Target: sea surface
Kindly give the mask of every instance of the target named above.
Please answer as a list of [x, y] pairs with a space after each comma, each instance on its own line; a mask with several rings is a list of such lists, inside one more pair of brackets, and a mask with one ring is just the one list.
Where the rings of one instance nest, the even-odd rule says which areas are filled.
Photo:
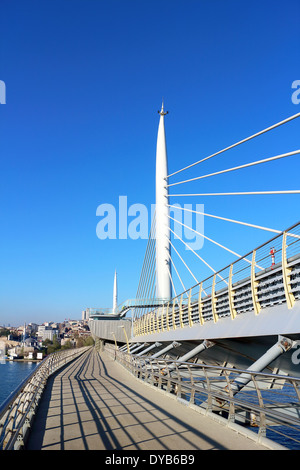
[[1, 362], [0, 363], [0, 406], [6, 399], [18, 386], [24, 379], [32, 373], [39, 363], [35, 362], [10, 361], [6, 360]]
[[[269, 410], [273, 406], [275, 410], [286, 405], [290, 405], [287, 408], [298, 410], [299, 401], [298, 395], [290, 383], [286, 383], [282, 389], [264, 390], [261, 391], [261, 395], [264, 402], [265, 406], [269, 405]], [[286, 447], [291, 450], [300, 450], [300, 426], [292, 425], [288, 426], [282, 425], [272, 425], [269, 423], [266, 430], [266, 437], [276, 443]], [[256, 391], [252, 390], [248, 391], [241, 391], [234, 396], [245, 403], [259, 405], [259, 402]], [[202, 392], [195, 394], [195, 404], [200, 406], [206, 402], [207, 395]], [[258, 427], [248, 426], [244, 426], [253, 432], [258, 432]], [[285, 411], [283, 407], [281, 411]], [[199, 383], [203, 380], [202, 378]], [[294, 415], [295, 418], [296, 413]]]

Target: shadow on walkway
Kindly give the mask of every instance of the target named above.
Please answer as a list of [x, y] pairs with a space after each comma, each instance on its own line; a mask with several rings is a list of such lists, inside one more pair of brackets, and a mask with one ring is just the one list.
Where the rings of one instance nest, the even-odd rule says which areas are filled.
[[75, 449], [116, 450], [143, 449], [158, 450], [229, 449], [264, 449], [250, 440], [216, 423], [172, 399], [162, 395], [140, 383], [104, 353], [102, 356], [100, 356], [93, 348], [50, 378], [48, 382], [40, 404], [26, 448], [31, 449]]

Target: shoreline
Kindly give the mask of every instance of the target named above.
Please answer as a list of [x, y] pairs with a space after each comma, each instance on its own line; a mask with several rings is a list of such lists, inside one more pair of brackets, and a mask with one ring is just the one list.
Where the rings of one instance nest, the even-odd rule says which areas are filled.
[[13, 358], [15, 359], [4, 358], [5, 361], [10, 362], [40, 362], [44, 359], [33, 359], [19, 358], [17, 359]]

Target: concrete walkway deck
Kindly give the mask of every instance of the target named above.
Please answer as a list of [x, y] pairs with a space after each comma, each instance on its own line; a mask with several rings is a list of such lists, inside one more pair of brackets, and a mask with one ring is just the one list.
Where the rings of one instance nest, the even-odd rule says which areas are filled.
[[219, 449], [242, 450], [262, 450], [266, 448], [203, 415], [147, 386], [131, 376], [124, 368], [110, 358], [105, 352], [100, 354], [92, 349], [64, 368], [49, 379], [36, 415], [26, 448], [30, 450], [180, 450], [206, 450]]

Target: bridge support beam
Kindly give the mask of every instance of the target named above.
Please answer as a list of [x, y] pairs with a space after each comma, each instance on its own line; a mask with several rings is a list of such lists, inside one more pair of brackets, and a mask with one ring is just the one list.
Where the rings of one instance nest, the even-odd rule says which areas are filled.
[[146, 346], [147, 346], [147, 343], [143, 343], [143, 344], [134, 345], [137, 347], [133, 347], [130, 351], [130, 354], [132, 354]]
[[175, 341], [173, 342], [164, 348], [153, 355], [152, 354], [151, 359], [157, 358], [166, 353], [172, 349], [177, 347], [181, 344]]
[[[283, 336], [279, 336], [277, 342], [262, 356], [253, 364], [246, 370], [253, 372], [260, 372], [281, 355], [286, 352], [290, 350], [294, 345], [294, 341], [290, 340], [290, 339]], [[245, 372], [239, 375], [230, 386], [234, 394], [236, 394], [252, 380], [252, 375]]]
[[186, 362], [190, 359], [196, 355], [200, 353], [206, 349], [210, 348], [210, 347], [214, 346], [215, 343], [211, 342], [213, 341], [204, 340], [201, 344], [197, 346], [187, 353], [179, 358], [178, 361], [182, 362]]
[[161, 346], [161, 345], [162, 344], [157, 342], [153, 344], [149, 346], [149, 347], [142, 351], [137, 354], [137, 356], [140, 356], [145, 354], [155, 348]]
[[120, 351], [125, 351], [127, 349], [131, 354], [132, 350], [133, 350], [141, 344], [139, 343], [132, 343], [131, 345], [130, 343], [129, 349], [126, 343], [125, 345], [124, 345], [119, 348]]

